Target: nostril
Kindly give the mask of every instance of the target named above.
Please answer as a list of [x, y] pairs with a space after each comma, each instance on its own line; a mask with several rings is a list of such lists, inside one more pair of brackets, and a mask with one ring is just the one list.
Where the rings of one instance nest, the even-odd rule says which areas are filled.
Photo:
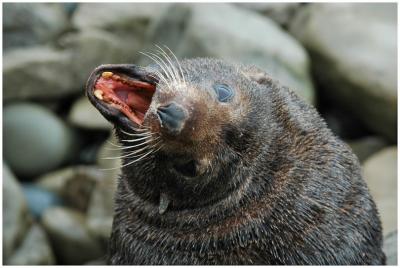
[[181, 107], [174, 103], [171, 103], [165, 106], [162, 106], [157, 109], [157, 113], [161, 122], [162, 127], [166, 128], [168, 131], [174, 134], [178, 133], [181, 129], [186, 118], [186, 115], [182, 107]]

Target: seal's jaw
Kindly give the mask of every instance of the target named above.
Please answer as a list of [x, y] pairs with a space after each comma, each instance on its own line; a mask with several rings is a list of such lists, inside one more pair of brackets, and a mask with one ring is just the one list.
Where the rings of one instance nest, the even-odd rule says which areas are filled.
[[114, 123], [121, 123], [133, 126], [138, 125], [142, 125], [146, 113], [149, 108], [151, 101], [156, 89], [156, 85], [157, 81], [153, 75], [134, 65], [123, 64], [121, 65], [103, 65], [95, 69], [88, 80], [86, 91], [89, 98], [93, 105], [110, 121]]

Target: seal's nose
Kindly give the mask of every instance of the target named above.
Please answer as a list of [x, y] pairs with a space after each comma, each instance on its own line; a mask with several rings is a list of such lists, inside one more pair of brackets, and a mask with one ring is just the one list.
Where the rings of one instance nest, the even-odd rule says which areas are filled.
[[164, 128], [171, 134], [178, 134], [181, 130], [182, 129], [187, 116], [183, 108], [173, 102], [169, 104], [164, 106], [160, 106], [157, 110], [157, 114], [158, 114], [161, 124], [162, 128]]

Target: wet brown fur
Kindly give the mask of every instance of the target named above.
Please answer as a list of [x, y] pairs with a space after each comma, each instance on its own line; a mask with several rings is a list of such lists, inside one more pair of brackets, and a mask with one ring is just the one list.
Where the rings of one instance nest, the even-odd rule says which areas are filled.
[[[115, 215], [111, 239], [109, 260], [111, 264], [335, 264], [382, 264], [386, 261], [382, 249], [381, 225], [375, 205], [362, 178], [358, 161], [347, 145], [334, 136], [314, 108], [307, 104], [293, 93], [256, 68], [230, 64], [218, 60], [206, 59], [195, 59], [182, 62], [188, 85], [187, 91], [181, 91], [168, 97], [162, 96], [161, 83], [151, 105], [173, 99], [190, 109], [189, 118], [179, 136], [175, 138], [161, 136], [166, 147], [144, 161], [123, 168], [115, 200]], [[199, 160], [204, 172], [200, 175], [189, 179], [169, 172], [170, 164], [182, 156]], [[217, 82], [229, 84], [237, 93], [231, 103], [219, 104], [210, 92], [212, 85]], [[171, 203], [166, 212], [160, 216], [158, 209], [161, 192], [170, 197]], [[155, 131], [161, 131], [151, 113], [145, 121]], [[117, 134], [121, 140], [126, 138], [117, 125]]]

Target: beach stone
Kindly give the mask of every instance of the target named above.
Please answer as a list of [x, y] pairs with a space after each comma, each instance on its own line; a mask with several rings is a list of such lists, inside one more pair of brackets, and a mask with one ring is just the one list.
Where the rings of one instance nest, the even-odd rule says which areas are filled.
[[301, 3], [289, 2], [279, 2], [281, 3], [275, 2], [244, 2], [240, 3], [234, 3], [241, 7], [257, 12], [263, 15], [267, 16], [283, 27], [287, 27], [290, 23], [299, 7], [300, 7]]
[[7, 162], [17, 175], [23, 177], [33, 177], [51, 170], [70, 159], [75, 150], [75, 136], [72, 130], [52, 112], [38, 105], [31, 103], [16, 103], [5, 107], [3, 116], [4, 136], [4, 156]]
[[62, 207], [47, 209], [41, 220], [50, 240], [57, 258], [60, 262], [60, 264], [71, 265], [79, 265], [91, 260], [101, 257], [105, 254], [105, 250], [96, 239], [91, 236], [87, 229], [85, 215], [78, 211]]
[[377, 152], [366, 160], [363, 166], [363, 172], [364, 178], [376, 203], [382, 221], [383, 233], [385, 235], [397, 229], [397, 146], [391, 146]]
[[39, 46], [20, 49], [14, 49], [4, 54], [3, 61], [3, 96], [5, 100], [40, 99], [59, 98], [82, 91], [82, 87], [76, 83], [73, 71], [71, 67], [71, 55], [68, 51], [60, 50], [44, 46]]
[[108, 30], [111, 31], [116, 31], [129, 32], [133, 35], [135, 35], [139, 38], [143, 37], [146, 29], [146, 25], [154, 18], [158, 17], [164, 8], [168, 6], [168, 3], [95, 3], [97, 4], [89, 3], [81, 3], [75, 12], [72, 21], [75, 28], [81, 29], [91, 29], [95, 28]]
[[75, 33], [75, 32], [64, 35], [60, 40], [61, 46], [70, 53], [71, 64], [70, 71], [74, 76], [74, 84], [79, 87], [80, 90], [83, 94], [85, 84], [93, 69], [102, 64], [123, 63], [132, 63], [137, 55], [137, 52], [140, 46], [140, 42], [134, 34], [118, 35], [116, 33], [95, 29], [88, 29]]
[[393, 142], [397, 139], [397, 9], [395, 3], [312, 3], [301, 9], [291, 23], [290, 31], [306, 48], [309, 52], [312, 60], [312, 69], [318, 84], [322, 90], [321, 94], [330, 95], [335, 101], [336, 105], [355, 115], [373, 132], [384, 136]]
[[6, 263], [20, 243], [21, 243], [31, 224], [31, 217], [29, 214], [26, 200], [21, 187], [15, 176], [6, 164], [3, 161], [3, 259]]
[[69, 113], [68, 119], [70, 123], [74, 125], [82, 128], [91, 129], [95, 129], [108, 130], [112, 129], [112, 124], [106, 120], [90, 102], [87, 97], [81, 97], [74, 103]]
[[103, 180], [104, 174], [98, 167], [92, 166], [73, 166], [64, 169], [49, 173], [37, 179], [37, 185], [59, 195], [64, 201], [65, 205], [83, 212], [86, 212], [88, 207], [89, 201], [95, 186], [98, 181]]
[[25, 47], [54, 41], [68, 26], [68, 17], [61, 3], [4, 3], [3, 8], [3, 31], [4, 37], [3, 48], [6, 50], [16, 47]]
[[46, 235], [43, 229], [38, 224], [34, 224], [30, 229], [24, 239], [21, 245], [15, 252], [7, 262], [6, 265], [55, 265], [56, 263], [54, 255]]
[[42, 188], [30, 183], [31, 184], [23, 184], [23, 191], [30, 211], [33, 216], [38, 219], [41, 217], [45, 210], [49, 208], [54, 206], [58, 206], [62, 204], [61, 198], [55, 194]]
[[383, 246], [383, 250], [386, 256], [386, 265], [397, 265], [397, 231], [398, 230], [394, 231], [385, 236]]
[[379, 151], [385, 147], [388, 146], [388, 142], [382, 138], [378, 136], [368, 136], [360, 139], [349, 141], [348, 142], [349, 145], [357, 156], [361, 163], [363, 163], [370, 156]]
[[282, 84], [289, 87], [310, 103], [314, 103], [314, 91], [309, 72], [309, 59], [306, 52], [297, 40], [284, 31], [271, 19], [251, 11], [229, 4], [179, 4], [171, 5], [149, 28], [149, 44], [166, 44], [179, 58], [206, 57], [213, 57], [245, 64], [255, 65], [263, 69]]

